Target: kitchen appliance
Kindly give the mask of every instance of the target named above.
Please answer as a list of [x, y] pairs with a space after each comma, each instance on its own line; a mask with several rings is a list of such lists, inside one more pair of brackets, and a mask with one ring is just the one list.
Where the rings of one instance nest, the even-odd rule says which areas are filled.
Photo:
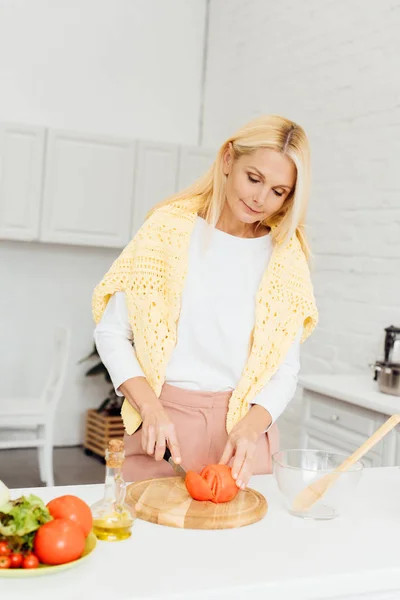
[[377, 361], [373, 364], [374, 370], [374, 380], [378, 382], [379, 390], [383, 393], [400, 396], [400, 328], [392, 325], [385, 329], [384, 352], [384, 361]]

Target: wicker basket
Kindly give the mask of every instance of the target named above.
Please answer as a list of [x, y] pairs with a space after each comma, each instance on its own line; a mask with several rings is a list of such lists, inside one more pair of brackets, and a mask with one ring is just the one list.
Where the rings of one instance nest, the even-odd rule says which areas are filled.
[[99, 414], [95, 409], [87, 410], [85, 440], [83, 446], [87, 452], [85, 453], [89, 454], [93, 453], [103, 458], [105, 457], [105, 451], [108, 445], [108, 441], [113, 438], [122, 438], [125, 432], [123, 422], [121, 416], [110, 416]]

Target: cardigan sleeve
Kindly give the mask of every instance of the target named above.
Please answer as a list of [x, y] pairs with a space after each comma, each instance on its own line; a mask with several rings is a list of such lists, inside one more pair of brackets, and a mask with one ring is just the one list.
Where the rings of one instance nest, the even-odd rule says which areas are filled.
[[99, 355], [109, 374], [117, 395], [122, 397], [124, 395], [117, 389], [128, 379], [144, 375], [135, 353], [132, 343], [133, 337], [131, 328], [129, 324], [128, 314], [124, 292], [116, 292], [110, 298], [104, 311], [100, 321], [95, 328], [94, 335], [95, 342]]
[[[117, 395], [122, 397], [119, 387], [128, 379], [141, 376], [145, 376], [139, 363], [134, 349], [132, 345], [133, 336], [129, 321], [124, 292], [116, 292], [110, 298], [100, 320], [95, 329], [94, 334], [95, 343], [101, 359], [108, 371]], [[277, 371], [264, 387], [253, 400], [252, 404], [262, 405], [271, 415], [273, 424], [284, 411], [295, 394], [300, 366], [300, 344], [302, 333], [302, 328], [298, 333], [283, 362]]]
[[257, 404], [263, 406], [271, 414], [272, 420], [271, 425], [279, 418], [295, 395], [298, 381], [298, 375], [300, 368], [300, 346], [303, 330], [301, 327], [294, 341], [277, 371], [252, 401], [252, 405]]

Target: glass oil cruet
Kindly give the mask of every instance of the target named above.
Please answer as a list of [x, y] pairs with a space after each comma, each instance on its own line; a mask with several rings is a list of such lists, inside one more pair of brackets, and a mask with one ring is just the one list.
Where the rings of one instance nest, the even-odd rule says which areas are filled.
[[93, 531], [98, 539], [109, 541], [118, 541], [126, 539], [130, 537], [135, 515], [134, 508], [129, 506], [125, 501], [126, 491], [127, 485], [124, 480], [122, 474], [122, 467], [125, 456], [123, 439], [111, 439], [106, 450], [106, 473], [103, 499], [95, 503], [91, 507], [93, 518]]

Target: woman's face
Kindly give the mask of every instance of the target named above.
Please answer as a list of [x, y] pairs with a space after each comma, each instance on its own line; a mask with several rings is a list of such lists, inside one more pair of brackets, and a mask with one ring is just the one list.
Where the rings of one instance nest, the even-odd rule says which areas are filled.
[[241, 222], [250, 224], [265, 220], [279, 210], [294, 187], [296, 180], [296, 168], [290, 158], [272, 149], [264, 148], [259, 149], [250, 154], [243, 155], [234, 162], [232, 148], [227, 148], [224, 157], [224, 174], [227, 175], [226, 188], [227, 203], [234, 216]]

